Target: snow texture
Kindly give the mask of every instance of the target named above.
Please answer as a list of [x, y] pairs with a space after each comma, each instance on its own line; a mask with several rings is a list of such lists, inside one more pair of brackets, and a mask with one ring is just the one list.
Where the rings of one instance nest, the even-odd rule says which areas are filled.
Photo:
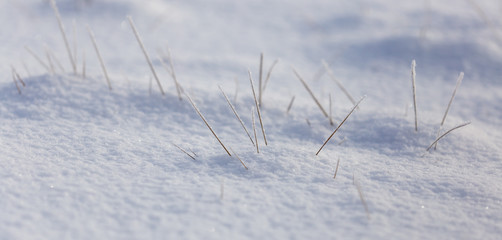
[[[0, 81], [0, 239], [498, 239], [502, 234], [502, 106], [502, 22], [498, 17], [502, 4], [497, 1], [296, 1], [205, 1], [57, 0], [72, 52], [75, 43], [78, 74], [74, 74], [53, 12], [48, 1], [0, 1], [1, 42]], [[259, 85], [259, 58], [262, 51], [264, 55], [264, 77], [274, 59], [280, 59], [263, 94], [261, 111], [268, 142], [265, 146], [257, 118], [259, 153], [232, 112], [217, 85], [222, 86], [251, 134], [251, 109], [255, 105], [246, 71], [251, 70], [256, 90]], [[340, 123], [354, 106], [322, 69], [321, 59], [326, 60], [337, 78], [356, 99], [367, 97], [316, 157], [316, 152], [337, 125], [330, 125], [292, 70], [292, 65], [302, 75], [325, 109], [329, 109], [329, 94], [333, 98], [332, 111], [335, 123]], [[234, 150], [249, 169], [245, 169], [236, 157], [227, 154], [202, 121], [183, 94], [180, 102], [172, 77], [158, 59], [170, 47], [177, 78], [183, 90], [189, 94], [225, 146]], [[449, 134], [439, 141], [437, 150], [424, 151], [436, 139], [438, 129], [460, 71], [465, 72], [465, 77], [452, 104], [442, 132], [467, 121], [472, 123]], [[166, 93], [161, 95], [127, 20], [128, 14], [133, 18]], [[93, 29], [113, 87], [110, 92], [86, 29], [86, 23]], [[413, 58], [417, 61], [416, 74], [418, 118], [418, 133], [414, 129], [410, 65]], [[55, 73], [50, 73], [25, 50], [26, 45], [49, 64], [45, 48], [49, 50]], [[19, 94], [13, 81], [11, 65], [26, 83]], [[332, 178], [339, 158], [340, 164], [336, 179]], [[293, 96], [295, 100], [288, 115], [286, 110]], [[84, 57], [86, 77], [82, 76]]]

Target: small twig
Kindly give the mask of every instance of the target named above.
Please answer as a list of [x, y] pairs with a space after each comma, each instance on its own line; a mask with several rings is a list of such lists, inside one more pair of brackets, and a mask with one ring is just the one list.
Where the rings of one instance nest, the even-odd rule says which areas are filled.
[[326, 60], [322, 60], [322, 63], [325, 69], [330, 77], [344, 93], [350, 101], [354, 104], [356, 103], [354, 99], [348, 92], [346, 89], [339, 80], [335, 78], [334, 74], [325, 61]]
[[427, 151], [429, 151], [438, 141], [449, 133], [456, 129], [463, 127], [470, 124], [472, 122], [467, 122], [462, 124], [461, 124], [455, 127], [454, 127], [443, 134], [434, 141], [426, 150]]
[[289, 104], [288, 105], [287, 109], [286, 114], [289, 114], [289, 112], [294, 102], [295, 98], [295, 96], [293, 96], [292, 99], [291, 99]]
[[309, 127], [311, 127], [311, 123], [307, 117], [306, 119], [305, 119], [307, 124], [308, 124]]
[[244, 167], [247, 171], [248, 169], [248, 168], [238, 155], [235, 153], [231, 147], [229, 147], [232, 153], [240, 162]]
[[334, 179], [336, 179], [338, 169], [340, 161], [340, 158], [338, 158], [338, 159], [335, 171], [334, 175]]
[[110, 91], [112, 88], [110, 80], [108, 76], [106, 68], [104, 62], [102, 58], [98, 47], [96, 42], [94, 33], [93, 32], [87, 24], [86, 27], [92, 42], [97, 56], [104, 74]]
[[157, 83], [159, 88], [162, 95], [165, 95], [165, 93], [161, 85], [159, 78], [158, 78], [152, 63], [148, 54], [146, 50], [138, 32], [134, 24], [131, 16], [127, 16], [127, 18], [129, 22], [135, 36], [148, 64]]
[[251, 111], [252, 115], [252, 126], [254, 134], [255, 140], [255, 142], [257, 153], [259, 153], [259, 145], [257, 137], [256, 125], [255, 124], [254, 108], [253, 106]]
[[253, 141], [251, 136], [244, 124], [242, 120], [238, 114], [236, 110], [230, 101], [227, 96], [222, 89], [221, 86], [218, 85], [219, 88], [227, 102], [234, 114], [238, 120], [248, 136], [251, 141], [254, 147], [255, 144], [254, 141]]
[[322, 106], [321, 104], [315, 96], [313, 92], [312, 92], [310, 88], [307, 84], [294, 68], [292, 68], [292, 69], [294, 73], [301, 82], [313, 99], [322, 112], [325, 117], [328, 118], [329, 118], [328, 114]]
[[259, 81], [258, 98], [258, 102], [259, 106], [262, 106], [262, 92], [263, 88], [262, 88], [263, 68], [263, 51], [260, 55], [259, 72]]
[[177, 145], [173, 143], [171, 144], [173, 145], [187, 155], [194, 160], [196, 160], [194, 156], [191, 155], [183, 149]]
[[220, 144], [224, 149], [229, 156], [231, 156], [230, 152], [227, 149], [222, 142], [218, 137], [214, 131], [208, 123], [198, 108], [192, 100], [191, 98], [186, 91], [184, 93], [195, 110], [203, 121], [214, 136], [218, 141]]
[[348, 114], [343, 120], [337, 127], [324, 143], [321, 147], [317, 152], [316, 155], [320, 154], [319, 153], [327, 143], [333, 136], [344, 123], [353, 112], [358, 106], [361, 102], [363, 100], [364, 100], [366, 96], [365, 96], [361, 98]]
[[53, 8], [55, 15], [57, 19], [62, 36], [65, 44], [70, 61], [75, 75], [76, 73], [77, 75], [77, 70], [75, 62], [71, 52], [70, 48], [62, 22], [60, 14], [56, 4], [55, 0], [50, 0], [51, 7]]
[[261, 114], [260, 107], [256, 97], [256, 95], [252, 78], [251, 73], [248, 69], [248, 71], [249, 77], [251, 85], [253, 95], [255, 102], [256, 107], [257, 109], [258, 117], [259, 119], [262, 132], [265, 143], [265, 145], [268, 145], [267, 141], [264, 127]]
[[[456, 85], [453, 91], [452, 95], [448, 104], [445, 112], [441, 122], [440, 126], [438, 130], [437, 136], [441, 135], [440, 134], [441, 129], [443, 126], [450, 108], [453, 100], [456, 94], [456, 92], [461, 83], [464, 76], [464, 74], [462, 71], [458, 76]], [[434, 148], [435, 150], [437, 146], [437, 142], [434, 146]]]
[[416, 72], [415, 70], [416, 64], [415, 60], [412, 60], [411, 69], [412, 84], [413, 94], [414, 109], [415, 119], [415, 129], [416, 133], [418, 130], [418, 126], [417, 109], [416, 92], [416, 86], [415, 82]]
[[360, 185], [358, 181], [355, 181], [355, 185], [357, 189], [360, 199], [363, 205], [368, 219], [370, 219], [370, 215], [368, 207], [366, 202], [362, 191]]

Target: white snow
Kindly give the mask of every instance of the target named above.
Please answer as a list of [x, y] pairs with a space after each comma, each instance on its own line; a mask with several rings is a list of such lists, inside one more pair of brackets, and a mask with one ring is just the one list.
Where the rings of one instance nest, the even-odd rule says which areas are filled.
[[[502, 234], [502, 132], [500, 128], [502, 121], [502, 23], [498, 15], [502, 8], [498, 1], [343, 1], [205, 1], [57, 0], [70, 43], [73, 48], [73, 20], [76, 26], [78, 75], [74, 75], [49, 0], [0, 1], [0, 50], [0, 239], [405, 239], [498, 239]], [[246, 71], [251, 70], [257, 89], [260, 52], [264, 54], [264, 75], [274, 60], [279, 59], [263, 97], [262, 115], [269, 146], [264, 145], [261, 129], [257, 129], [260, 153], [256, 150], [218, 89], [220, 83], [251, 133], [251, 108], [255, 105]], [[355, 98], [368, 96], [317, 156], [316, 151], [337, 126], [331, 126], [292, 71], [292, 65], [303, 76], [326, 109], [329, 105], [328, 96], [332, 94], [334, 119], [338, 124], [354, 106], [331, 79], [322, 72], [322, 58], [329, 63], [335, 75]], [[225, 146], [233, 148], [249, 169], [245, 169], [237, 158], [228, 156], [186, 99], [179, 101], [173, 81], [158, 59], [160, 49], [164, 50], [171, 48], [178, 81], [193, 99]], [[424, 150], [433, 142], [458, 75], [463, 70], [465, 76], [446, 119], [444, 131], [469, 120], [473, 123], [452, 132], [440, 141], [437, 150], [428, 153]], [[133, 18], [166, 92], [166, 96], [161, 95], [126, 18], [129, 14]], [[50, 48], [63, 66], [64, 72], [55, 65], [56, 74], [51, 75], [24, 49], [26, 45], [47, 62], [44, 46]], [[86, 29], [86, 23], [93, 29], [114, 89], [109, 90]], [[414, 131], [410, 65], [414, 58], [417, 63], [418, 132]], [[12, 80], [11, 64], [27, 84], [19, 95]], [[368, 217], [354, 182], [359, 184], [368, 208]], [[83, 52], [86, 63], [86, 78], [81, 77]], [[175, 147], [173, 143], [195, 156], [195, 161]], [[289, 114], [285, 110], [294, 95], [295, 101]], [[338, 158], [340, 162], [337, 178], [332, 179]]]

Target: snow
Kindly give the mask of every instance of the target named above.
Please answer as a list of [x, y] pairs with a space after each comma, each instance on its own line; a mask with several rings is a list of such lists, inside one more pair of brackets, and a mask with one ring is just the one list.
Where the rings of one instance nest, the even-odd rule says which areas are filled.
[[[55, 17], [48, 1], [0, 1], [1, 34], [0, 84], [0, 239], [400, 239], [497, 239], [502, 233], [502, 147], [501, 69], [502, 57], [501, 22], [497, 17], [502, 5], [495, 1], [446, 1], [442, 2], [368, 1], [337, 2], [331, 1], [175, 1], [57, 0], [70, 43], [73, 47], [73, 19], [76, 26], [78, 75], [73, 74]], [[265, 73], [275, 59], [280, 59], [263, 96], [262, 117], [269, 145], [264, 145], [261, 129], [257, 129], [260, 153], [254, 147], [218, 89], [221, 85], [251, 133], [251, 108], [255, 105], [246, 71], [251, 70], [257, 89], [259, 58], [263, 51]], [[368, 96], [317, 156], [317, 151], [336, 126], [331, 126], [292, 71], [292, 65], [303, 76], [326, 109], [329, 105], [328, 96], [333, 95], [333, 119], [339, 124], [354, 106], [321, 69], [322, 58], [328, 62], [335, 75], [355, 98]], [[178, 79], [224, 144], [236, 152], [250, 170], [245, 169], [237, 158], [228, 156], [184, 96], [180, 102], [172, 79], [157, 58], [159, 49], [166, 49], [168, 45], [171, 50]], [[426, 149], [433, 141], [460, 71], [466, 72], [444, 125], [445, 130], [468, 121], [472, 123], [449, 134], [439, 142], [437, 150], [426, 153]], [[161, 95], [126, 18], [129, 14], [133, 18], [167, 94]], [[66, 70], [50, 74], [23, 49], [26, 45], [46, 61], [44, 44], [51, 49]], [[93, 29], [110, 77], [113, 91], [109, 91], [91, 42], [85, 29], [85, 23]], [[413, 59], [417, 61], [418, 132], [414, 131], [410, 66]], [[27, 84], [19, 95], [12, 81], [11, 64]], [[355, 184], [359, 184], [368, 208], [367, 215]], [[81, 76], [84, 50], [86, 62], [86, 79]], [[173, 143], [195, 156], [195, 161], [178, 149]], [[285, 110], [294, 95], [295, 101], [288, 115]], [[340, 162], [337, 177], [333, 179], [338, 158]]]

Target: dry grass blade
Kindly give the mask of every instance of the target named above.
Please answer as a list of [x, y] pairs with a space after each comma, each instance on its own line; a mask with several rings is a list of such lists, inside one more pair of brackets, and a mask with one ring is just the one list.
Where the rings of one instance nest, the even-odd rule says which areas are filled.
[[338, 159], [335, 171], [334, 175], [334, 179], [336, 179], [337, 174], [339, 166], [340, 160], [340, 158], [338, 158]]
[[54, 61], [58, 67], [61, 71], [62, 72], [64, 73], [65, 71], [62, 65], [55, 55], [53, 51], [49, 48], [47, 48], [48, 52], [49, 53], [52, 60], [54, 60]]
[[232, 153], [240, 162], [244, 167], [247, 171], [248, 169], [248, 168], [238, 155], [235, 153], [231, 147], [229, 147]]
[[110, 91], [111, 90], [112, 90], [111, 82], [110, 82], [105, 65], [100, 53], [99, 49], [96, 42], [94, 33], [93, 32], [87, 24], [86, 26], [87, 30], [91, 39], [94, 48], [99, 61], [104, 74]]
[[320, 154], [319, 153], [328, 142], [338, 130], [344, 123], [353, 112], [359, 105], [361, 102], [361, 101], [365, 99], [365, 96], [361, 98], [352, 109], [339, 125], [337, 127], [324, 143], [321, 147], [317, 152], [316, 155]]
[[28, 47], [26, 45], [25, 48], [27, 51], [29, 53], [49, 72], [51, 71], [49, 66], [34, 52]]
[[272, 72], [275, 66], [279, 61], [279, 59], [276, 59], [272, 64], [267, 73], [266, 78], [264, 82], [263, 88], [262, 91], [265, 91], [266, 88], [270, 79], [271, 75]]
[[427, 151], [428, 151], [442, 138], [454, 130], [455, 130], [459, 128], [463, 127], [470, 124], [472, 122], [468, 122], [461, 124], [455, 127], [454, 127], [443, 134], [434, 141], [426, 150]]
[[257, 153], [259, 153], [259, 145], [257, 137], [256, 125], [255, 125], [254, 106], [251, 111], [252, 117], [252, 126], [254, 134], [255, 140], [255, 142]]
[[44, 46], [46, 55], [49, 65], [50, 69], [50, 73], [51, 75], [55, 74], [54, 66], [52, 62], [51, 57], [49, 53], [48, 47], [46, 46], [45, 47]]
[[171, 144], [173, 145], [187, 155], [194, 160], [196, 160], [194, 156], [191, 155], [183, 149], [177, 145], [173, 143]]
[[370, 216], [368, 207], [366, 202], [362, 191], [360, 185], [358, 181], [355, 181], [354, 183], [356, 187], [361, 201], [364, 207], [367, 218], [370, 219]]
[[11, 66], [12, 70], [14, 75], [17, 79], [22, 85], [24, 87], [26, 86], [25, 82], [24, 82], [13, 66]]
[[258, 98], [258, 102], [261, 107], [262, 105], [262, 93], [263, 87], [262, 89], [263, 71], [263, 51], [260, 55], [259, 73], [259, 81]]
[[17, 82], [16, 78], [13, 67], [12, 69], [12, 73], [13, 81], [20, 96], [22, 94], [21, 90]]
[[181, 93], [181, 88], [179, 83], [178, 83], [174, 68], [172, 57], [171, 53], [170, 48], [167, 48], [168, 53], [167, 54], [167, 58], [169, 62], [169, 66], [167, 63], [166, 64], [164, 58], [166, 57], [164, 52], [162, 51], [161, 53], [162, 55], [159, 59], [161, 63], [171, 76], [174, 82], [179, 100], [181, 101], [182, 100]]
[[293, 67], [293, 71], [297, 77], [301, 82], [313, 99], [322, 112], [325, 117], [328, 118], [329, 118], [329, 116], [328, 114], [322, 106], [311, 90], [309, 86], [307, 84], [294, 68]]
[[260, 123], [261, 128], [263, 137], [265, 142], [265, 145], [268, 145], [267, 141], [264, 127], [263, 123], [260, 109], [259, 104], [257, 100], [256, 95], [252, 78], [251, 73], [248, 69], [248, 71], [249, 77], [251, 86], [254, 99], [257, 110], [258, 116]]
[[227, 96], [222, 89], [221, 86], [218, 86], [220, 90], [225, 98], [228, 104], [236, 117], [245, 131], [251, 141], [254, 147], [255, 144], [254, 141], [253, 141], [251, 136], [244, 124], [242, 120], [238, 114], [236, 110], [232, 104]]
[[216, 134], [212, 128], [208, 123], [200, 111], [191, 98], [188, 94], [187, 92], [184, 92], [189, 101], [197, 113], [203, 121], [214, 136], [218, 141], [220, 144], [224, 149], [229, 156], [231, 156], [230, 152], [227, 149], [219, 138]]
[[[453, 91], [452, 95], [448, 104], [444, 115], [441, 122], [440, 126], [438, 130], [437, 136], [441, 135], [440, 134], [441, 129], [444, 124], [445, 121], [450, 108], [453, 100], [455, 98], [456, 92], [462, 81], [464, 76], [464, 74], [462, 71], [458, 76], [456, 85]], [[436, 150], [437, 144], [437, 142], [434, 147]]]
[[66, 35], [59, 11], [55, 2], [55, 0], [50, 0], [51, 7], [52, 7], [56, 16], [59, 26], [65, 45], [74, 73], [75, 74], [77, 74], [77, 70], [75, 62], [73, 57], [71, 51]]
[[337, 85], [352, 103], [353, 104], [355, 104], [356, 103], [354, 99], [348, 92], [346, 89], [339, 80], [335, 78], [334, 74], [325, 61], [326, 60], [322, 60], [322, 63], [325, 69], [330, 77]]
[[165, 95], [165, 93], [162, 87], [159, 79], [156, 73], [152, 63], [148, 54], [146, 50], [138, 32], [135, 26], [131, 16], [127, 16], [127, 18], [129, 22], [135, 36], [148, 64], [157, 83], [162, 95]]
[[416, 72], [415, 70], [416, 64], [415, 60], [413, 60], [411, 66], [411, 75], [412, 81], [413, 99], [414, 112], [415, 120], [415, 130], [417, 133], [418, 129], [418, 125], [417, 110], [416, 91], [416, 83], [415, 85]]
[[289, 104], [288, 105], [287, 109], [286, 114], [289, 114], [290, 109], [291, 109], [295, 99], [295, 96], [293, 96], [292, 99], [291, 99]]

